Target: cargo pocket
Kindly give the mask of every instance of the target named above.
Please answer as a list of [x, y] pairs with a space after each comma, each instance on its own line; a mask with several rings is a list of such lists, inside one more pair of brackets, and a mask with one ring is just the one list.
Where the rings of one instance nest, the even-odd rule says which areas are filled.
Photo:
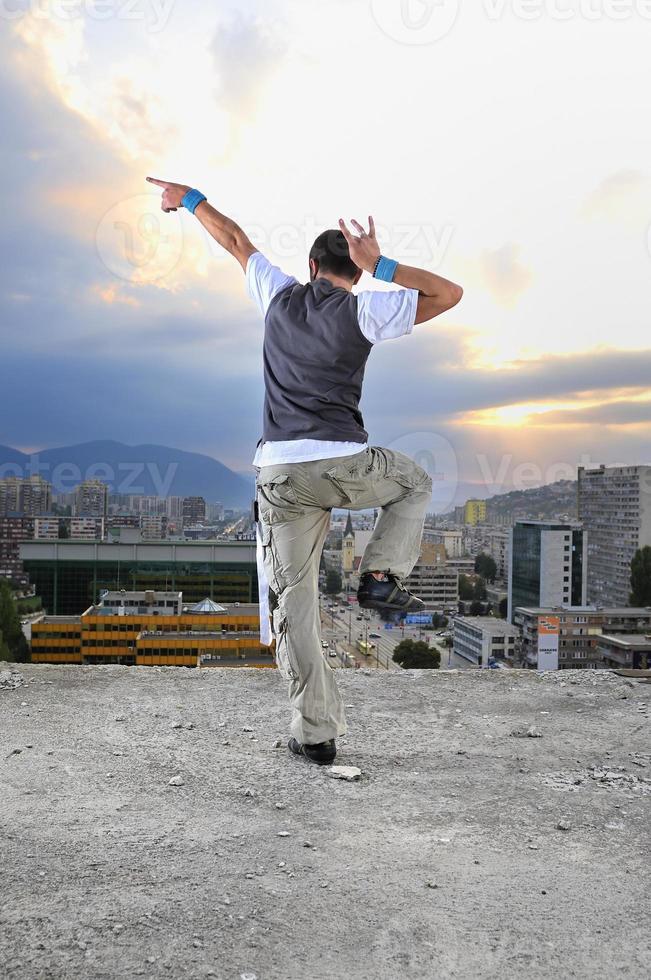
[[370, 482], [373, 476], [376, 463], [373, 455], [374, 451], [369, 449], [336, 466], [325, 472], [324, 476], [333, 483], [339, 492], [353, 505], [364, 495], [368, 493]]
[[387, 450], [380, 449], [376, 451], [382, 454], [386, 461], [386, 475], [388, 479], [392, 479], [406, 489], [411, 490], [432, 488], [432, 480], [427, 472], [410, 458], [402, 454]]
[[278, 605], [273, 611], [272, 617], [273, 631], [276, 643], [276, 647], [275, 651], [277, 667], [282, 677], [288, 681], [294, 681], [298, 679], [299, 674], [296, 665], [294, 664], [290, 653], [287, 632], [287, 621], [283, 610]]
[[270, 479], [257, 482], [257, 492], [258, 506], [262, 523], [268, 525], [288, 522], [302, 517], [305, 512], [303, 507], [299, 504], [296, 491], [288, 474], [280, 474]]

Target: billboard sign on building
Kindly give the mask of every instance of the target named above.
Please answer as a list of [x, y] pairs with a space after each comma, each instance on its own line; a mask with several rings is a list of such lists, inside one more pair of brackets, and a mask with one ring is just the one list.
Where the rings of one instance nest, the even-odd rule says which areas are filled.
[[537, 670], [558, 670], [559, 654], [560, 616], [538, 616], [538, 657]]
[[405, 623], [408, 625], [432, 625], [432, 614], [418, 613], [414, 613], [412, 614], [407, 614], [405, 618]]

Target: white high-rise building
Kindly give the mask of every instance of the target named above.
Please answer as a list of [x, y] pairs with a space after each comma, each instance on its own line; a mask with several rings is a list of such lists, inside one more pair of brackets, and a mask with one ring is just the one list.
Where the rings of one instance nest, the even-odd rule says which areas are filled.
[[584, 606], [586, 602], [586, 578], [585, 574], [587, 547], [586, 535], [579, 525], [566, 523], [537, 521], [518, 521], [511, 530], [509, 553], [508, 603], [508, 620], [513, 623], [515, 609], [519, 607], [561, 607]]
[[629, 603], [631, 587], [630, 582], [631, 562], [637, 549], [651, 544], [651, 465], [642, 465], [619, 467], [602, 466], [592, 469], [580, 467], [578, 473], [578, 515], [588, 535], [587, 574], [587, 594], [589, 603], [600, 606], [624, 606]]

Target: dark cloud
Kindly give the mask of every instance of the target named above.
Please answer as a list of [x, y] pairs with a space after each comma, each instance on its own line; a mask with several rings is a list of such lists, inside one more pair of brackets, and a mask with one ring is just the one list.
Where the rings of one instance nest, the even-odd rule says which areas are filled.
[[[260, 355], [261, 323], [252, 305], [245, 304], [243, 282], [241, 303], [196, 288], [170, 293], [154, 285], [134, 286], [111, 276], [93, 248], [93, 217], [83, 239], [71, 228], [64, 209], [43, 209], [47, 190], [58, 185], [105, 188], [95, 223], [118, 198], [142, 192], [112, 148], [76, 115], [64, 108], [44, 87], [15, 68], [10, 51], [0, 43], [1, 127], [3, 131], [0, 244], [0, 294], [2, 301], [0, 376], [0, 442], [16, 446], [52, 446], [102, 438], [118, 439], [128, 443], [156, 442], [206, 452], [245, 468], [259, 434], [262, 394]], [[412, 338], [379, 347], [371, 357], [363, 406], [373, 442], [390, 442], [409, 432], [434, 430], [450, 441], [466, 479], [478, 482], [477, 453], [490, 452], [493, 466], [505, 452], [575, 460], [583, 450], [607, 461], [615, 455], [632, 460], [644, 453], [645, 438], [626, 430], [608, 443], [603, 428], [610, 420], [648, 422], [648, 409], [625, 394], [647, 388], [651, 372], [651, 351], [600, 351], [562, 357], [550, 355], [497, 370], [472, 368], [469, 332], [455, 327], [456, 312], [431, 327], [416, 329]], [[273, 67], [279, 41], [256, 21], [242, 20], [222, 29], [213, 42], [230, 108], [240, 110]], [[458, 424], [471, 412], [519, 402], [569, 400], [588, 392], [620, 392], [617, 406], [581, 410], [581, 414], [550, 413], [542, 422], [585, 421], [545, 443], [542, 427], [534, 428], [535, 440], [512, 431]], [[116, 291], [114, 303], [103, 302], [100, 293], [108, 287]], [[141, 108], [134, 102], [128, 110], [137, 115]], [[513, 263], [506, 255], [505, 277]]]

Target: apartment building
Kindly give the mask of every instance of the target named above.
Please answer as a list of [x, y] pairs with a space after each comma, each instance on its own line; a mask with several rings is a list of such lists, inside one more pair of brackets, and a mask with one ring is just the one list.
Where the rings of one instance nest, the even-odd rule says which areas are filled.
[[538, 664], [539, 630], [542, 623], [552, 617], [558, 620], [558, 663], [560, 668], [598, 668], [606, 666], [602, 641], [603, 635], [634, 635], [651, 631], [651, 609], [622, 607], [615, 607], [600, 609], [590, 606], [570, 609], [558, 606], [554, 607], [517, 607], [514, 612], [514, 625], [520, 629], [522, 638], [520, 650], [521, 660], [524, 666], [535, 668]]
[[52, 485], [37, 474], [26, 478], [11, 476], [0, 479], [0, 515], [5, 516], [13, 515], [26, 517], [50, 514], [52, 507]]
[[91, 479], [83, 482], [75, 489], [74, 506], [73, 511], [76, 518], [105, 518], [108, 513], [108, 501], [109, 489], [108, 485], [99, 480]]
[[630, 598], [630, 583], [631, 561], [637, 549], [651, 544], [651, 465], [608, 467], [603, 465], [593, 469], [578, 467], [578, 516], [588, 536], [587, 567], [587, 601], [596, 605], [626, 605]]
[[454, 617], [452, 624], [453, 638], [453, 653], [477, 665], [487, 666], [490, 660], [513, 663], [518, 646], [519, 629], [504, 620], [486, 616], [464, 617]]

